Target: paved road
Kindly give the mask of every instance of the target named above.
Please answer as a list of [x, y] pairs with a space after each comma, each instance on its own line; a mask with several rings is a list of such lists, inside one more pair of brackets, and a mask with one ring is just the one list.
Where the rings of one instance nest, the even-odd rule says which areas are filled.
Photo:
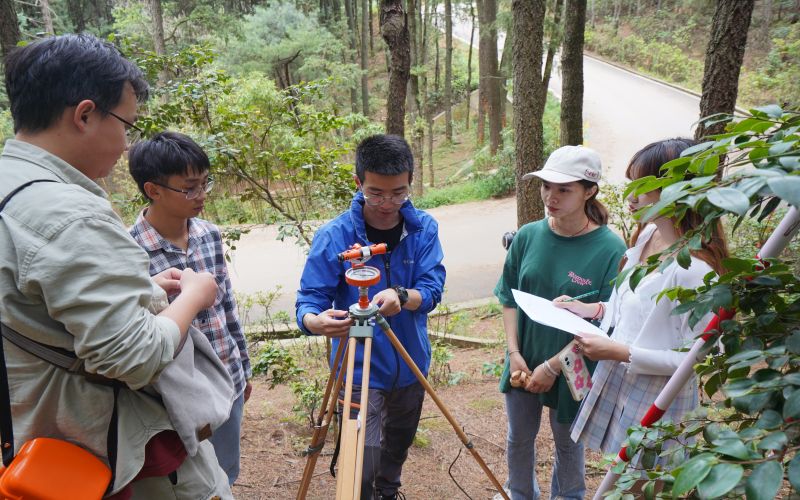
[[[699, 112], [699, 98], [585, 56], [584, 60], [585, 82], [584, 115], [586, 144], [601, 153], [608, 180], [622, 183], [627, 162], [634, 152], [651, 141], [678, 135], [689, 135]], [[490, 296], [502, 266], [504, 251], [499, 243], [502, 233], [515, 226], [515, 199], [507, 199], [472, 203], [430, 210], [431, 214], [439, 221], [447, 271], [445, 301], [451, 303]], [[251, 293], [282, 286], [282, 293], [272, 309], [293, 312], [294, 297], [305, 257], [303, 251], [289, 242], [282, 243], [275, 240], [276, 228], [268, 227], [244, 236], [235, 254], [231, 272], [232, 283], [239, 292]], [[463, 21], [455, 23], [455, 37], [469, 41], [469, 26]], [[560, 80], [556, 71], [551, 82], [551, 90], [560, 96]]]

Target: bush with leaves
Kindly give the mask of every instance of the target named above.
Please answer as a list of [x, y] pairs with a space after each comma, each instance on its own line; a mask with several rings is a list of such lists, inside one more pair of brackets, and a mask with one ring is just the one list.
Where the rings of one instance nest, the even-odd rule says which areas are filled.
[[[762, 264], [754, 258], [733, 257], [723, 261], [728, 272], [717, 278], [710, 273], [698, 289], [669, 289], [660, 294], [681, 302], [673, 314], [689, 313], [692, 326], [706, 314], [723, 308], [736, 311], [734, 318], [721, 322], [720, 349], [717, 343], [695, 367], [705, 399], [700, 408], [681, 422], [664, 422], [650, 428], [635, 427], [629, 430], [629, 456], [642, 451], [644, 473], [649, 481], [644, 490], [644, 498], [654, 498], [655, 481], [663, 481], [663, 497], [674, 497], [774, 499], [781, 488], [800, 491], [800, 347], [800, 282], [790, 266], [797, 255], [784, 255]], [[752, 116], [728, 125], [727, 132], [685, 151], [682, 157], [662, 166], [663, 178], [647, 177], [630, 183], [627, 191], [638, 194], [662, 188], [660, 200], [641, 214], [645, 221], [657, 215], [680, 218], [691, 208], [702, 216], [705, 222], [659, 256], [654, 256], [630, 274], [632, 288], [647, 274], [675, 261], [688, 268], [690, 252], [711, 235], [712, 225], [724, 217], [735, 217], [734, 233], [745, 219], [762, 221], [784, 204], [800, 205], [800, 112], [773, 105], [752, 110]], [[615, 471], [622, 474], [610, 498], [633, 497], [623, 492], [643, 475], [643, 471], [622, 462]], [[676, 468], [665, 470], [648, 468], [657, 453], [675, 454]], [[665, 441], [679, 439], [684, 445], [662, 452]], [[715, 175], [722, 164], [726, 175]]]
[[293, 382], [301, 375], [305, 373], [304, 369], [298, 366], [297, 361], [293, 355], [286, 348], [275, 342], [266, 342], [259, 350], [255, 357], [255, 361], [253, 365], [253, 372], [256, 376], [261, 374], [266, 375], [266, 380], [269, 384], [269, 388], [272, 389], [277, 385], [289, 382]]
[[148, 102], [138, 123], [146, 135], [167, 129], [179, 130], [191, 135], [208, 153], [214, 174], [227, 195], [245, 203], [257, 201], [271, 214], [270, 220], [281, 224], [280, 237], [292, 236], [304, 245], [310, 243], [315, 222], [327, 218], [344, 208], [352, 195], [352, 165], [344, 162], [344, 156], [353, 146], [344, 130], [364, 124], [359, 116], [339, 116], [325, 95], [330, 81], [306, 82], [280, 91], [264, 74], [256, 73], [234, 78], [215, 66], [213, 51], [206, 46], [193, 46], [170, 55], [160, 56], [127, 43], [123, 39], [123, 51], [134, 59], [152, 81], [157, 81], [159, 75], [170, 74], [170, 80], [155, 86], [153, 98]]

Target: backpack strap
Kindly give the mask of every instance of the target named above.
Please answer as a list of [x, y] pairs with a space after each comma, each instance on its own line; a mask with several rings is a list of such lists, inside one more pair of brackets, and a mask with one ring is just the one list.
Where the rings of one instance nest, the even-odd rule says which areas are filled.
[[[3, 343], [4, 338], [23, 350], [45, 361], [69, 372], [84, 376], [88, 381], [93, 383], [112, 386], [114, 394], [114, 405], [107, 435], [108, 457], [112, 472], [112, 478], [108, 492], [113, 488], [116, 465], [117, 445], [117, 398], [121, 382], [98, 375], [89, 373], [85, 371], [83, 362], [73, 352], [40, 343], [26, 337], [15, 330], [0, 322], [0, 451], [2, 451], [2, 462], [5, 467], [9, 466], [14, 457], [14, 443], [10, 395]], [[0, 218], [2, 218], [2, 211], [15, 195], [33, 184], [47, 182], [59, 182], [51, 179], [35, 179], [22, 184], [10, 192], [0, 203]]]
[[[0, 446], [2, 449], [2, 462], [4, 466], [8, 466], [11, 462], [14, 456], [14, 445], [9, 386], [2, 339], [0, 339]], [[0, 203], [0, 218], [2, 218], [1, 212], [12, 198], [18, 193], [32, 184], [43, 182], [56, 182], [55, 180], [45, 179], [36, 179], [27, 182], [19, 186], [8, 194]]]

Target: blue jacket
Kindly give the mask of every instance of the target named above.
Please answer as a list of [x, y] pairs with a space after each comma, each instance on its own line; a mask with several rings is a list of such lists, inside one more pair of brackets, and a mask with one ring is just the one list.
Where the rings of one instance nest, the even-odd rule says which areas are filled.
[[[397, 315], [386, 318], [395, 334], [422, 372], [427, 376], [431, 355], [431, 347], [427, 335], [427, 315], [441, 300], [445, 278], [445, 269], [441, 263], [443, 254], [438, 235], [438, 224], [430, 215], [413, 207], [409, 200], [401, 206], [400, 212], [404, 219], [404, 233], [400, 242], [390, 254], [374, 256], [365, 265], [379, 268], [382, 280], [368, 290], [370, 298], [376, 293], [388, 287], [385, 264], [388, 259], [391, 275], [391, 286], [399, 285], [419, 291], [423, 302], [416, 311], [403, 310]], [[338, 262], [336, 255], [356, 243], [366, 245], [374, 242], [368, 242], [363, 214], [364, 196], [359, 190], [354, 197], [350, 209], [320, 228], [314, 237], [301, 279], [296, 302], [296, 313], [298, 326], [309, 335], [302, 322], [303, 315], [310, 313], [318, 314], [330, 308], [345, 310], [358, 301], [358, 288], [345, 283], [344, 274], [351, 264]], [[370, 388], [385, 390], [406, 387], [416, 382], [416, 378], [379, 327], [375, 325], [370, 372]], [[354, 383], [360, 386], [363, 345], [358, 343]], [[334, 339], [331, 363], [340, 339]]]

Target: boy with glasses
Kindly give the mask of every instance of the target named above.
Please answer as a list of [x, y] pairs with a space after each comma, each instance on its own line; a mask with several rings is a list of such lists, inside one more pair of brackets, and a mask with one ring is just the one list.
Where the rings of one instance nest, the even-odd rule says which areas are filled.
[[237, 396], [227, 422], [215, 430], [210, 440], [214, 446], [220, 465], [227, 474], [231, 486], [239, 475], [240, 440], [243, 405], [250, 397], [251, 385], [248, 379], [252, 376], [245, 338], [238, 316], [236, 304], [227, 270], [220, 231], [215, 225], [197, 217], [203, 209], [206, 195], [212, 189], [214, 180], [209, 176], [210, 161], [202, 148], [186, 135], [173, 132], [164, 132], [133, 145], [129, 152], [129, 169], [141, 192], [149, 200], [149, 206], [141, 212], [130, 232], [134, 239], [149, 254], [151, 276], [169, 268], [186, 269], [190, 268], [197, 272], [206, 271], [215, 276], [219, 292], [213, 306], [200, 312], [193, 323], [208, 339], [231, 375]]
[[[344, 274], [350, 264], [337, 262], [337, 254], [355, 243], [363, 245], [387, 243], [389, 253], [373, 257], [369, 264], [382, 269], [380, 282], [370, 288], [370, 296], [420, 370], [427, 376], [431, 349], [427, 334], [427, 315], [441, 300], [445, 278], [437, 223], [431, 216], [415, 208], [409, 199], [414, 163], [409, 146], [403, 138], [390, 135], [375, 135], [364, 140], [357, 146], [355, 183], [358, 188], [349, 210], [320, 228], [315, 235], [302, 276], [296, 304], [297, 323], [304, 332], [334, 338], [332, 355], [340, 341], [345, 341], [352, 323], [347, 311], [350, 305], [358, 301], [358, 289], [345, 283]], [[398, 497], [402, 467], [414, 438], [421, 413], [425, 391], [379, 327], [375, 326], [373, 342], [361, 494], [361, 499], [394, 499]], [[359, 344], [353, 381], [360, 381], [364, 347]], [[360, 386], [353, 385], [353, 401], [360, 401]]]

